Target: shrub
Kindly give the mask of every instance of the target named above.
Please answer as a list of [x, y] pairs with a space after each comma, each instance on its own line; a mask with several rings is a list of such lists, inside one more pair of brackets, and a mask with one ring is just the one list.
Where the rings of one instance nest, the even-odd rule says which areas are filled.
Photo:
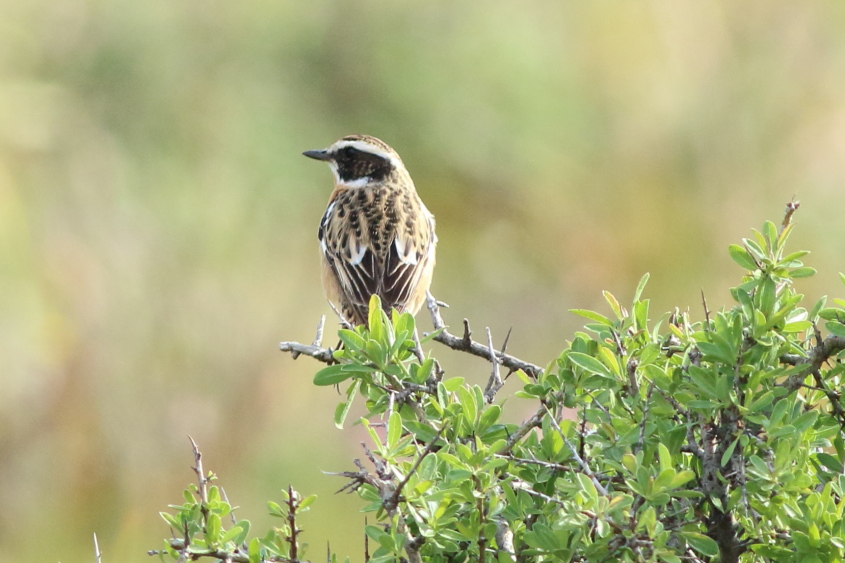
[[[462, 337], [447, 332], [434, 299], [428, 300], [436, 330], [422, 339], [488, 358], [493, 368], [485, 389], [444, 373], [433, 356], [424, 357], [415, 341], [415, 322], [410, 315], [383, 312], [376, 297], [371, 303], [369, 327], [340, 329], [341, 351], [287, 342], [281, 348], [331, 363], [316, 374], [315, 385], [344, 385], [345, 397], [333, 416], [341, 427], [353, 401], [364, 400], [371, 443], [356, 471], [345, 472], [346, 490], [358, 492], [374, 523], [365, 528], [373, 552], [364, 554], [369, 562], [656, 561], [843, 561], [844, 546], [845, 434], [841, 354], [845, 347], [845, 300], [820, 298], [807, 306], [793, 283], [815, 272], [800, 261], [808, 252], [786, 252], [794, 205], [780, 227], [770, 222], [728, 251], [746, 273], [731, 291], [734, 307], [711, 313], [703, 302], [702, 320], [676, 309], [653, 321], [644, 292], [648, 275], [642, 278], [628, 307], [605, 291], [609, 314], [575, 309], [588, 323], [544, 369], [494, 349], [488, 332], [487, 345], [473, 340], [467, 322]], [[296, 516], [312, 502], [289, 489], [282, 505], [271, 503], [271, 509], [285, 524], [248, 541], [249, 523], [223, 524], [230, 509], [199, 469], [200, 483], [185, 492], [185, 503], [164, 516], [176, 535], [159, 554], [176, 558], [208, 556], [235, 561], [299, 561]], [[519, 377], [523, 386], [506, 405], [529, 401], [535, 410], [521, 425], [500, 422], [505, 403], [498, 394], [507, 376]]]

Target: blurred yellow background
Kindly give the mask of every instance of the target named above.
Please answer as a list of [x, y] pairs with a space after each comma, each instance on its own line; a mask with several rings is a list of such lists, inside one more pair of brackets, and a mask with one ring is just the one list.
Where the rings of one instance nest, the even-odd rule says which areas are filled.
[[[544, 365], [581, 324], [568, 308], [603, 310], [602, 288], [628, 301], [642, 273], [651, 272], [652, 318], [677, 305], [699, 318], [702, 287], [713, 310], [729, 303], [728, 289], [742, 275], [725, 250], [767, 219], [779, 220], [793, 194], [802, 202], [792, 249], [809, 248], [820, 275], [800, 283], [811, 302], [821, 294], [843, 295], [836, 273], [845, 267], [845, 4], [833, 2], [453, 2], [144, 0], [6, 0], [0, 4], [0, 554], [7, 561], [93, 561], [92, 533], [97, 532], [105, 563], [144, 560], [169, 532], [158, 516], [193, 478], [187, 434], [194, 436], [230, 498], [258, 532], [271, 524], [263, 503], [288, 484], [319, 499], [303, 522], [313, 558], [322, 559], [326, 545], [361, 562], [363, 519], [357, 497], [333, 494], [344, 482], [321, 472], [353, 469], [350, 459], [362, 456], [360, 428], [337, 431], [331, 423], [336, 391], [310, 385], [318, 364], [277, 352], [278, 340], [311, 341], [320, 314], [331, 314], [320, 289], [316, 229], [332, 186], [328, 169], [299, 155], [351, 133], [376, 134], [399, 151], [438, 222], [440, 242], [433, 291], [452, 306], [443, 315], [455, 326], [467, 316], [480, 336], [489, 324], [498, 343], [511, 326], [510, 352]], [[451, 375], [483, 382], [489, 366], [438, 347], [432, 347]]]

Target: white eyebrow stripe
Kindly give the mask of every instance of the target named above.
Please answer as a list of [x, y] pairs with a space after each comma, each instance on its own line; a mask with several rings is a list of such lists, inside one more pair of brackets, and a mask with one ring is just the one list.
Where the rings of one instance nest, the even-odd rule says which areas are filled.
[[335, 143], [329, 150], [334, 151], [347, 147], [351, 147], [363, 152], [372, 154], [388, 160], [395, 167], [401, 167], [402, 165], [401, 161], [393, 154], [385, 152], [378, 147], [365, 141], [357, 140], [342, 140]]

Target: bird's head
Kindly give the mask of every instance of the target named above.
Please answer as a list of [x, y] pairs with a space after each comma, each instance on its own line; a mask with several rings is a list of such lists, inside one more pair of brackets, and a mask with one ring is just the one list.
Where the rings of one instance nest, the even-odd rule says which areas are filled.
[[337, 185], [349, 188], [363, 187], [370, 184], [382, 182], [395, 171], [404, 171], [404, 165], [400, 157], [392, 148], [382, 141], [374, 137], [365, 135], [350, 135], [342, 138], [324, 150], [310, 150], [303, 153], [307, 157], [326, 162], [332, 170]]

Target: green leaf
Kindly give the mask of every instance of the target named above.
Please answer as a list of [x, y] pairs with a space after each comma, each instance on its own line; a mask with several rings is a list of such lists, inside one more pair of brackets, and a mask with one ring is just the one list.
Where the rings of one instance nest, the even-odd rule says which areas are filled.
[[816, 274], [817, 270], [811, 267], [801, 267], [790, 271], [790, 276], [793, 278], [801, 278], [808, 277], [812, 276]]
[[649, 310], [650, 300], [646, 299], [635, 303], [633, 307], [634, 317], [636, 322], [635, 329], [640, 330], [647, 330], [648, 312]]
[[841, 337], [845, 337], [845, 324], [835, 321], [829, 321], [825, 323], [825, 328], [833, 335]]
[[612, 375], [607, 367], [598, 360], [586, 354], [578, 352], [570, 352], [567, 357], [574, 364], [591, 373], [604, 376], [612, 379]]
[[402, 422], [400, 414], [395, 410], [389, 417], [387, 431], [387, 448], [393, 450], [398, 444], [402, 434]]
[[169, 513], [161, 511], [159, 514], [169, 526], [175, 530], [181, 530], [183, 524], [179, 518]]
[[672, 459], [671, 453], [667, 447], [662, 443], [658, 443], [658, 451], [660, 471], [662, 472], [673, 468]]
[[804, 432], [814, 425], [819, 415], [819, 410], [810, 410], [800, 416], [792, 422], [792, 426], [794, 426], [797, 432], [802, 433]]
[[808, 319], [813, 322], [816, 322], [817, 319], [821, 310], [826, 306], [827, 296], [822, 296], [816, 303], [813, 307], [808, 315]]
[[432, 426], [415, 421], [409, 420], [404, 422], [406, 429], [415, 435], [419, 441], [427, 443], [434, 439], [437, 434], [437, 432]]
[[586, 493], [589, 498], [594, 500], [598, 498], [598, 492], [594, 484], [591, 479], [587, 476], [581, 473], [576, 473], [575, 475], [580, 485], [582, 490]]
[[379, 435], [375, 430], [370, 424], [369, 420], [363, 418], [359, 420], [364, 426], [367, 430], [374, 444], [379, 448], [381, 448], [383, 444]]
[[221, 521], [219, 515], [214, 513], [210, 513], [207, 518], [206, 523], [206, 538], [210, 544], [216, 544], [219, 538], [221, 531]]
[[598, 350], [599, 361], [610, 370], [612, 374], [618, 377], [621, 376], [621, 369], [616, 355], [608, 347], [600, 346]]
[[825, 453], [817, 453], [816, 456], [819, 463], [826, 468], [831, 471], [837, 474], [841, 474], [843, 471], [843, 464], [840, 460], [833, 456], [829, 454]]
[[713, 557], [719, 554], [718, 544], [711, 538], [703, 534], [695, 532], [688, 532], [682, 531], [681, 534], [690, 546], [696, 551], [706, 556]]
[[607, 291], [603, 291], [602, 293], [610, 307], [612, 311], [616, 314], [617, 318], [621, 320], [625, 318], [621, 307], [617, 299], [611, 293]]
[[233, 542], [238, 545], [242, 544], [248, 534], [250, 527], [250, 522], [246, 520], [241, 520], [236, 525], [231, 528], [221, 537], [220, 542], [222, 544], [229, 542]]
[[612, 326], [613, 324], [608, 318], [598, 313], [589, 310], [581, 309], [570, 309], [569, 312], [573, 313], [580, 316], [608, 326]]
[[348, 370], [348, 365], [335, 364], [322, 369], [315, 375], [313, 383], [318, 386], [324, 386], [338, 384], [354, 376], [356, 372]]
[[784, 333], [797, 333], [806, 331], [810, 329], [813, 325], [812, 321], [806, 320], [801, 321], [789, 322], [784, 325], [782, 329]]
[[655, 507], [646, 505], [641, 509], [637, 525], [637, 529], [645, 529], [650, 536], [655, 532], [656, 518], [656, 512]]
[[251, 540], [248, 547], [249, 563], [261, 563], [261, 548], [260, 539], [256, 537]]
[[482, 412], [479, 422], [479, 431], [484, 431], [496, 422], [501, 414], [501, 407], [498, 405], [491, 405]]
[[404, 332], [409, 335], [413, 335], [415, 328], [415, 322], [414, 318], [411, 314], [406, 312], [401, 314], [394, 310], [393, 313], [393, 322], [396, 333], [398, 335]]
[[781, 264], [785, 265], [792, 262], [797, 261], [804, 256], [809, 254], [809, 251], [796, 251], [786, 256], [781, 259]]
[[776, 286], [774, 281], [771, 277], [766, 277], [761, 281], [755, 296], [755, 300], [758, 307], [764, 315], [768, 317], [772, 313], [776, 297]]
[[772, 403], [775, 397], [773, 392], [769, 391], [756, 399], [754, 399], [752, 403], [747, 406], [748, 412], [754, 413], [758, 412]]
[[740, 440], [738, 436], [724, 452], [721, 458], [720, 464], [723, 468], [730, 459], [736, 447]]
[[[690, 470], [682, 470], [673, 476], [666, 489], [670, 490], [675, 489], [685, 484], [694, 478], [695, 478], [695, 473]], [[674, 492], [675, 496], [679, 496], [679, 494]]]
[[313, 494], [308, 496], [301, 500], [298, 506], [298, 511], [305, 511], [317, 498], [317, 494]]
[[447, 392], [453, 392], [455, 391], [464, 384], [465, 379], [461, 377], [454, 377], [443, 380], [441, 383]]
[[381, 306], [381, 302], [378, 296], [373, 293], [369, 303], [368, 324], [371, 338], [377, 341], [382, 341], [384, 338], [384, 314]]
[[433, 371], [434, 366], [435, 362], [433, 358], [429, 358], [425, 360], [418, 366], [413, 366], [417, 368], [413, 371], [414, 377], [414, 381], [420, 384], [425, 383], [428, 379]]
[[664, 369], [655, 364], [648, 364], [643, 367], [646, 377], [660, 389], [668, 392], [671, 388], [673, 383], [671, 379]]
[[731, 244], [728, 248], [729, 254], [734, 261], [741, 266], [749, 270], [754, 270], [758, 268], [758, 266], [747, 250], [741, 246], [736, 244]]
[[360, 351], [364, 349], [366, 342], [363, 337], [359, 335], [356, 331], [347, 329], [340, 329], [337, 334], [347, 350]]
[[477, 406], [474, 394], [464, 386], [458, 388], [457, 392], [466, 421], [471, 425], [475, 424], [477, 415]]
[[360, 385], [360, 380], [356, 380], [352, 384], [347, 392], [347, 400], [337, 405], [335, 410], [334, 421], [336, 427], [341, 429], [353, 403]]
[[[751, 239], [744, 238], [743, 241], [748, 251], [755, 256], [757, 260], [762, 260], [766, 258], [766, 253], [760, 245], [755, 241]], [[760, 234], [755, 231], [755, 235]], [[758, 237], [761, 241], [762, 241], [762, 237]]]
[[767, 245], [770, 250], [775, 250], [777, 247], [777, 242], [778, 238], [777, 233], [777, 229], [772, 221], [767, 220], [764, 224], [763, 231], [766, 241]]
[[645, 273], [640, 280], [637, 286], [634, 296], [633, 301], [635, 302], [639, 301], [642, 293], [649, 279], [650, 275], [649, 273]]

